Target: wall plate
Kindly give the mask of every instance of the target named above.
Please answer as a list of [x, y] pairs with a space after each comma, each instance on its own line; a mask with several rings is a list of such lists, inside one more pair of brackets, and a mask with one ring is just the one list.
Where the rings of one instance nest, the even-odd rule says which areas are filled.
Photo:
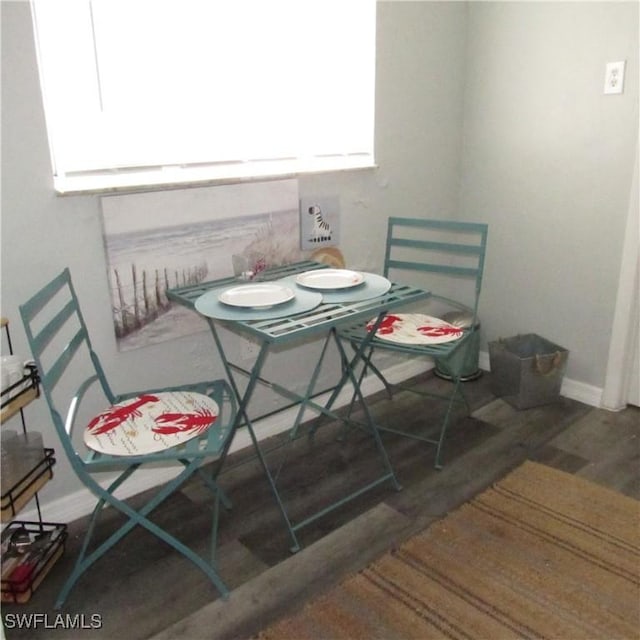
[[605, 75], [604, 94], [619, 94], [623, 93], [624, 85], [625, 61], [610, 62], [606, 66]]

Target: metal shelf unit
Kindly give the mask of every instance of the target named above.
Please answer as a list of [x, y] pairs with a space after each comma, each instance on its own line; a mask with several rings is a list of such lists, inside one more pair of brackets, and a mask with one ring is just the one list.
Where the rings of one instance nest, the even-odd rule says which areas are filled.
[[[9, 523], [3, 529], [0, 538], [2, 556], [1, 563], [1, 602], [26, 603], [58, 559], [62, 556], [67, 535], [67, 525], [44, 522], [41, 513], [38, 492], [53, 476], [53, 468], [55, 464], [54, 450], [45, 448], [41, 459], [10, 487], [3, 487], [0, 499], [1, 523]], [[1, 393], [0, 412], [0, 424], [4, 424], [19, 413], [23, 432], [28, 432], [23, 409], [39, 396], [39, 378], [36, 366], [29, 366], [21, 380], [11, 385]], [[33, 498], [39, 515], [37, 522], [29, 522], [13, 520]], [[4, 331], [9, 353], [13, 353], [8, 319], [0, 318], [0, 326]], [[18, 534], [32, 541], [26, 549], [19, 549], [11, 543]]]

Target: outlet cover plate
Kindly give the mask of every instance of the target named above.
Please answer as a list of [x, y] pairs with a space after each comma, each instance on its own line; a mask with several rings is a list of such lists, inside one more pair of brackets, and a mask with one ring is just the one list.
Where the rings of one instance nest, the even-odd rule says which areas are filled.
[[604, 91], [604, 94], [622, 94], [624, 86], [625, 61], [619, 61], [606, 64]]

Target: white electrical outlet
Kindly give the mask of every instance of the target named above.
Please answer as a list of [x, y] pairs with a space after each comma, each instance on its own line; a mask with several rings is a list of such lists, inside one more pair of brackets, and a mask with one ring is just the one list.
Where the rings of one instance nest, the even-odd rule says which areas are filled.
[[604, 94], [619, 94], [623, 93], [624, 82], [625, 62], [627, 61], [610, 62], [606, 65], [604, 91]]

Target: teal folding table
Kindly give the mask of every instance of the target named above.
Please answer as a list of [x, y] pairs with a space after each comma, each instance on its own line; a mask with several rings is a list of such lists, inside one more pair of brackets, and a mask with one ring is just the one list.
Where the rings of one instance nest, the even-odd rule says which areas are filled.
[[[268, 270], [261, 275], [261, 282], [280, 283], [295, 292], [294, 297], [269, 307], [243, 307], [225, 303], [225, 295], [243, 283], [232, 277], [168, 290], [168, 298], [199, 313], [206, 318], [230, 384], [238, 399], [238, 408], [234, 431], [246, 425], [260, 463], [292, 540], [292, 552], [300, 549], [296, 531], [369, 490], [387, 481], [397, 490], [401, 488], [397, 480], [376, 426], [363, 398], [357, 369], [368, 346], [368, 341], [363, 341], [353, 355], [349, 356], [337, 335], [336, 327], [372, 319], [372, 336], [386, 313], [392, 309], [429, 298], [430, 293], [414, 287], [394, 283], [374, 274], [364, 274], [365, 281], [356, 287], [320, 291], [297, 286], [295, 276], [327, 267], [319, 263], [305, 261]], [[379, 477], [296, 523], [291, 521], [265, 457], [248, 410], [257, 383], [266, 384], [272, 391], [300, 405], [290, 432], [290, 438], [296, 437], [305, 409], [310, 408], [323, 415], [344, 422], [332, 409], [343, 387], [350, 382], [356, 398], [361, 399], [366, 422], [347, 421], [367, 431], [373, 438], [383, 469]], [[296, 393], [281, 384], [262, 378], [263, 367], [271, 346], [284, 345], [293, 349], [310, 337], [324, 336], [323, 347], [304, 394]], [[252, 337], [260, 346], [252, 367], [248, 370], [228, 360], [216, 325], [223, 326], [237, 333]], [[341, 369], [325, 403], [320, 404], [314, 400], [315, 388], [330, 343], [336, 344], [341, 362]], [[235, 377], [240, 374], [248, 377], [247, 386], [242, 394]]]

